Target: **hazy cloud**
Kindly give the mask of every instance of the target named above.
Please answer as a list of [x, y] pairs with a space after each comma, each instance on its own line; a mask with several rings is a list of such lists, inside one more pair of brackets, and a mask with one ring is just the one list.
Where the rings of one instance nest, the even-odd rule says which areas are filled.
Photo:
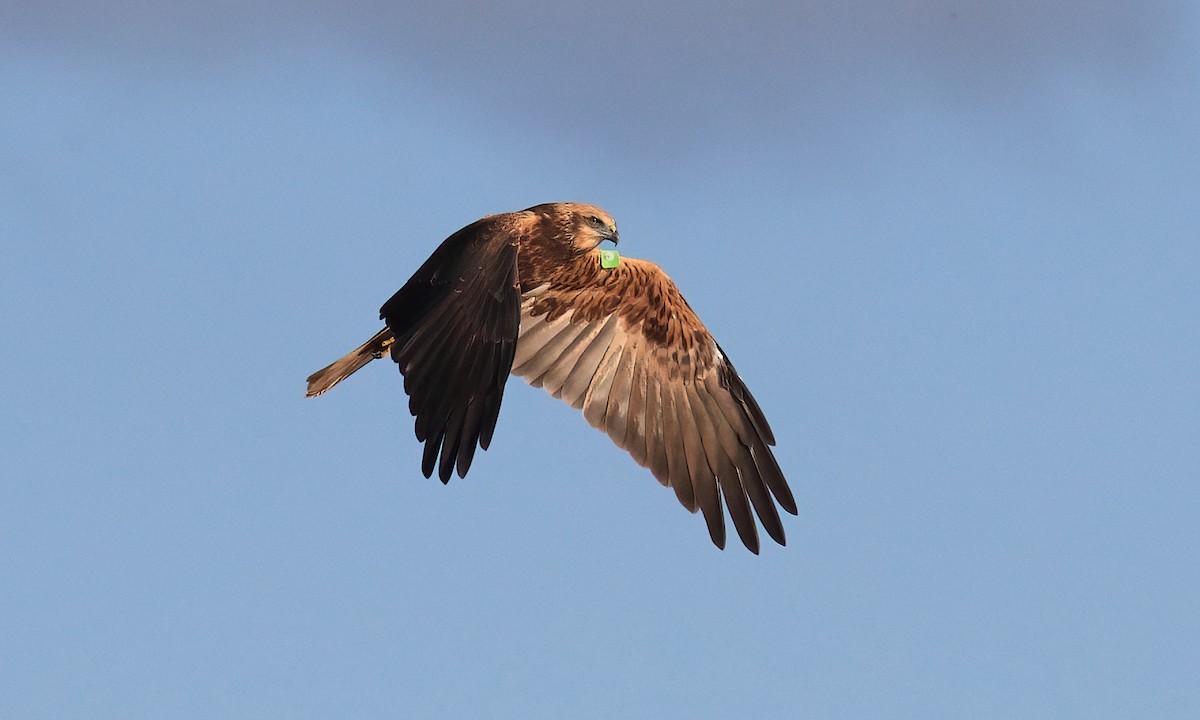
[[504, 132], [566, 138], [570, 143], [626, 159], [692, 156], [702, 146], [741, 156], [813, 164], [834, 148], [853, 148], [874, 135], [886, 140], [893, 116], [915, 107], [921, 112], [984, 113], [999, 123], [1013, 111], [1040, 117], [1062, 82], [1090, 84], [1120, 95], [1142, 92], [1182, 65], [1190, 12], [1171, 2], [1049, 2], [967, 3], [939, 0], [899, 3], [833, 2], [718, 3], [662, 2], [563, 3], [530, 1], [500, 5], [455, 0], [439, 3], [344, 2], [168, 4], [121, 0], [103, 3], [9, 3], [4, 12], [8, 36], [25, 47], [102, 56], [106, 62], [129, 63], [139, 72], [209, 73], [251, 67], [265, 57], [349, 48], [384, 81], [374, 92], [410, 94], [414, 83], [458, 113]]
[[1127, 82], [1149, 71], [1184, 35], [1185, 12], [1169, 2], [1051, 2], [965, 3], [940, 0], [900, 3], [828, 2], [739, 3], [639, 2], [586, 3], [524, 2], [501, 5], [469, 2], [417, 3], [348, 2], [168, 4], [120, 0], [105, 3], [9, 2], [3, 12], [10, 37], [146, 62], [148, 55], [162, 64], [234, 61], [245, 52], [263, 52], [282, 45], [351, 43], [382, 65], [404, 65], [442, 83], [459, 83], [490, 98], [541, 109], [551, 106], [569, 118], [602, 117], [632, 103], [702, 112], [721, 103], [748, 102], [785, 107], [804, 104], [805, 98], [864, 76], [912, 76], [956, 94], [995, 93], [1062, 65], [1089, 66], [1115, 82]]

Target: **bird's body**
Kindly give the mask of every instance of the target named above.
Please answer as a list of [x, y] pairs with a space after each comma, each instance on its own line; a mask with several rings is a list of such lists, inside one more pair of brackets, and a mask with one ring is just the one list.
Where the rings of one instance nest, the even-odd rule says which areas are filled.
[[488, 448], [510, 371], [569, 403], [675, 492], [689, 511], [702, 510], [714, 543], [725, 546], [722, 496], [744, 545], [758, 552], [757, 530], [751, 507], [773, 540], [785, 543], [776, 504], [795, 515], [796, 504], [769, 447], [775, 442], [764, 416], [732, 365], [666, 274], [652, 262], [623, 258], [615, 268], [602, 266], [598, 244], [618, 237], [612, 217], [594, 205], [555, 203], [483, 218], [448, 237], [380, 311], [386, 327], [353, 352], [309, 377], [307, 396], [319, 395], [385, 352], [400, 366], [418, 439], [426, 444], [421, 468], [428, 478], [436, 470], [445, 483], [454, 471], [465, 477], [477, 446]]

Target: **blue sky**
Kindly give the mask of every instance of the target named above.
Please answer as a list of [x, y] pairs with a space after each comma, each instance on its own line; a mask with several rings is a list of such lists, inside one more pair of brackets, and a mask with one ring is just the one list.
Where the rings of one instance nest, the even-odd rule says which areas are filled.
[[[645, 3], [472, 5], [288, 4], [4, 3], [0, 34], [0, 371], [0, 575], [0, 717], [59, 718], [462, 717], [1191, 718], [1200, 714], [1200, 201], [1200, 15], [1192, 3], [933, 3]], [[601, 204], [619, 219], [623, 253], [663, 264], [731, 356], [776, 429], [778, 457], [801, 505], [785, 548], [715, 550], [701, 520], [567, 407], [513, 380], [493, 445], [463, 481], [425, 480], [396, 370], [376, 363], [322, 399], [302, 400], [305, 376], [374, 333], [378, 308], [447, 234], [481, 215], [567, 198]]]

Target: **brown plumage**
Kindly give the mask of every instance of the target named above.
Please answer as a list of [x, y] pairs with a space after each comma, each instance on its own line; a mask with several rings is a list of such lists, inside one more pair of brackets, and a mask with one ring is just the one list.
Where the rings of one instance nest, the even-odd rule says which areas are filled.
[[673, 491], [690, 512], [702, 511], [714, 544], [725, 547], [723, 502], [744, 545], [756, 554], [760, 548], [754, 514], [770, 537], [782, 545], [786, 536], [776, 506], [796, 515], [796, 503], [771, 451], [775, 441], [767, 421], [731, 363], [666, 274], [651, 262], [624, 258], [612, 269], [601, 267], [599, 244], [619, 240], [614, 220], [598, 207], [576, 203], [553, 203], [484, 218], [452, 234], [380, 310], [386, 327], [357, 349], [308, 378], [307, 396], [317, 396], [385, 352], [400, 366], [418, 440], [425, 444], [421, 471], [447, 482], [455, 470], [463, 478], [478, 447], [488, 449], [510, 371], [570, 404]]

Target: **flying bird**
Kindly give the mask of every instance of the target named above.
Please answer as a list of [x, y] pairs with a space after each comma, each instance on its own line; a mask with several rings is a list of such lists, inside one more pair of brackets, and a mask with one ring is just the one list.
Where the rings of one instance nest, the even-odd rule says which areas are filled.
[[487, 216], [450, 235], [379, 312], [386, 326], [354, 351], [308, 377], [307, 397], [320, 395], [374, 359], [389, 355], [401, 370], [418, 441], [424, 442], [422, 472], [448, 482], [453, 472], [465, 478], [477, 446], [486, 450], [492, 439], [507, 378], [511, 372], [569, 404], [675, 493], [685, 509], [702, 512], [713, 543], [724, 549], [726, 537], [722, 498], [742, 543], [754, 553], [760, 550], [755, 514], [768, 535], [782, 546], [786, 535], [776, 506], [796, 515], [796, 502], [771, 450], [776, 441], [761, 410], [726, 355], [662, 269], [648, 261], [620, 257], [599, 245], [620, 240], [614, 218], [597, 206], [579, 203], [548, 203], [517, 212]]

